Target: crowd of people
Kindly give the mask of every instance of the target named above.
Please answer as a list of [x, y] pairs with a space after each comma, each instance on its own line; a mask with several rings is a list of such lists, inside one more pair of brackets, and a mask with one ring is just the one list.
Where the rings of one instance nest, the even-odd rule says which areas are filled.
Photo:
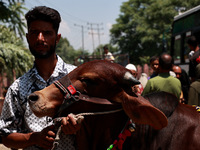
[[144, 95], [155, 92], [164, 91], [172, 94], [176, 96], [180, 103], [198, 106], [200, 105], [200, 55], [200, 51], [197, 40], [194, 36], [193, 36], [188, 39], [187, 44], [191, 51], [188, 55], [189, 59], [189, 71], [188, 73], [183, 69], [179, 66], [174, 64], [174, 60], [173, 59], [169, 54], [165, 53], [164, 53], [159, 56], [152, 56], [149, 63], [150, 67], [153, 71], [148, 77], [146, 73], [142, 73], [142, 74], [139, 79], [140, 80], [143, 86], [143, 90], [141, 92], [141, 89], [139, 95]]

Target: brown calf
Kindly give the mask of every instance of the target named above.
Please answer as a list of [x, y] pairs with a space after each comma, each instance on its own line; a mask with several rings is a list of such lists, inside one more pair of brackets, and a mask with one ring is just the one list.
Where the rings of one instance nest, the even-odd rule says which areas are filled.
[[[120, 65], [106, 61], [101, 60], [97, 60], [86, 63], [78, 67], [65, 77], [60, 80], [65, 87], [67, 87], [71, 84], [75, 89], [81, 93], [92, 97], [96, 97], [106, 99], [113, 103], [119, 103], [122, 105], [124, 112], [120, 112], [113, 114], [108, 115], [94, 116], [86, 117], [81, 130], [77, 133], [79, 149], [106, 149], [115, 139], [120, 132], [126, 122], [128, 117], [138, 124], [146, 124], [150, 125], [155, 129], [161, 129], [167, 125], [167, 119], [163, 112], [156, 108], [148, 101], [141, 96], [137, 96], [131, 91], [131, 87], [139, 83], [131, 74], [127, 69]], [[48, 87], [40, 91], [35, 92], [29, 96], [30, 104], [31, 108], [36, 115], [40, 117], [47, 116], [54, 117], [62, 104], [64, 99], [65, 95], [62, 90], [59, 89], [57, 85], [53, 84]], [[76, 105], [71, 104], [69, 107], [70, 111], [73, 113], [77, 113], [77, 108], [85, 110], [86, 106], [89, 111], [94, 110], [93, 104], [91, 105], [87, 102], [80, 101], [76, 101]], [[99, 105], [95, 106], [95, 108], [98, 109]], [[70, 108], [73, 106], [73, 109]], [[67, 113], [67, 107], [66, 110]]]

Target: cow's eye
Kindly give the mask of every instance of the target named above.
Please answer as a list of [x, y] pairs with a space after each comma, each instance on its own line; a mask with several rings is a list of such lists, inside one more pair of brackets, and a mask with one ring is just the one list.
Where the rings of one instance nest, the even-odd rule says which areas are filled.
[[90, 79], [86, 78], [85, 78], [81, 79], [81, 81], [82, 83], [87, 85], [88, 86], [89, 85], [93, 85], [94, 83], [94, 81]]

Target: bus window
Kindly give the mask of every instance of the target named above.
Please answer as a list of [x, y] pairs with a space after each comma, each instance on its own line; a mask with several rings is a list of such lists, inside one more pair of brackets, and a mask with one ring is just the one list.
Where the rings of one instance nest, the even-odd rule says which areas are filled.
[[181, 36], [179, 35], [175, 37], [174, 48], [174, 62], [176, 63], [180, 63], [181, 55], [180, 56], [181, 52]]
[[171, 54], [174, 59], [174, 62], [179, 65], [189, 65], [189, 54], [190, 50], [187, 44], [187, 39], [191, 36], [195, 36], [198, 40], [200, 44], [200, 5], [199, 5], [195, 7], [174, 17], [174, 20], [172, 25], [172, 29], [171, 48]]
[[187, 43], [187, 41], [189, 37], [186, 37], [184, 41], [184, 57], [185, 63], [188, 63], [189, 61], [189, 57], [190, 49]]

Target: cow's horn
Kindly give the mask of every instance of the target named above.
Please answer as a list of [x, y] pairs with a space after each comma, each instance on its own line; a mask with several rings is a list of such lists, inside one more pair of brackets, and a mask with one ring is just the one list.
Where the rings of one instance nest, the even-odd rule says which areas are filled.
[[130, 72], [126, 72], [124, 75], [124, 80], [126, 84], [135, 85], [140, 84], [140, 83]]

